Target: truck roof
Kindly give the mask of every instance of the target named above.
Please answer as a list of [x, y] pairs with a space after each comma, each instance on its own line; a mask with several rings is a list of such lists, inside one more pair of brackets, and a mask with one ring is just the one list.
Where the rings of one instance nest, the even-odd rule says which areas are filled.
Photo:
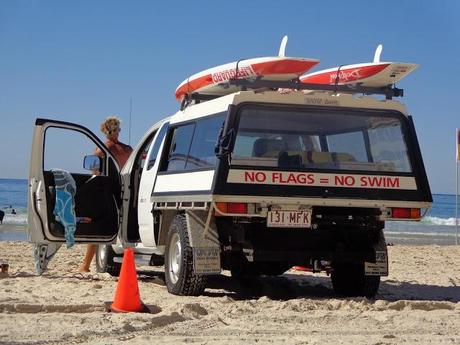
[[407, 116], [408, 114], [405, 106], [398, 101], [385, 99], [378, 99], [374, 97], [345, 93], [337, 93], [321, 91], [310, 91], [306, 92], [300, 91], [290, 91], [285, 93], [270, 90], [261, 92], [253, 91], [242, 91], [219, 97], [208, 101], [190, 105], [174, 114], [171, 118], [170, 123], [173, 124], [188, 121], [221, 112], [227, 111], [229, 105], [236, 105], [247, 102], [258, 103], [266, 103], [293, 105], [306, 105], [324, 107], [338, 107], [368, 109], [391, 110], [397, 111]]

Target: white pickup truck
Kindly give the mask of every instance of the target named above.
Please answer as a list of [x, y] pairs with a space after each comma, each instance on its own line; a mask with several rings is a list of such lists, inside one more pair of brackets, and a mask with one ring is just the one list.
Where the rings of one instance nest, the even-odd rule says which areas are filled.
[[[241, 91], [204, 101], [196, 101], [151, 127], [141, 140], [121, 172], [105, 145], [89, 130], [76, 124], [46, 119], [36, 119], [31, 157], [28, 228], [30, 240], [36, 244], [37, 265], [45, 268], [48, 260], [64, 241], [64, 228], [53, 214], [55, 200], [52, 167], [70, 170], [76, 182], [75, 209], [77, 217], [90, 217], [91, 223], [77, 223], [76, 243], [99, 243], [100, 247], [97, 256], [98, 269], [118, 274], [123, 247], [135, 247], [137, 256], [159, 264], [164, 258], [166, 286], [170, 293], [184, 295], [199, 295], [206, 289], [207, 276], [229, 270], [236, 276], [281, 274], [294, 265], [304, 266], [315, 272], [330, 272], [334, 291], [343, 296], [375, 296], [381, 277], [388, 274], [387, 250], [383, 232], [385, 221], [398, 220], [418, 221], [431, 205], [432, 198], [413, 122], [405, 107], [397, 101], [353, 94], [318, 91], [303, 92], [298, 90], [282, 93], [274, 89]], [[53, 149], [57, 145], [69, 145], [65, 155], [73, 155], [75, 163], [85, 161], [86, 170], [60, 166], [62, 151]], [[106, 153], [104, 160], [90, 155], [95, 146]], [[96, 167], [101, 174], [94, 176], [91, 170]]]

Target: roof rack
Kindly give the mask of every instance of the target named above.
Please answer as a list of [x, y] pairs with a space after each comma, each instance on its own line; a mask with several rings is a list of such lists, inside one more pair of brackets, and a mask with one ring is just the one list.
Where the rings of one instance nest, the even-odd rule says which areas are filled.
[[399, 89], [395, 87], [388, 86], [384, 87], [364, 87], [357, 84], [338, 85], [318, 84], [313, 84], [303, 83], [296, 79], [289, 81], [280, 81], [258, 80], [253, 81], [246, 79], [231, 79], [221, 85], [225, 88], [225, 83], [229, 86], [239, 86], [243, 88], [250, 89], [268, 88], [277, 89], [314, 90], [348, 93], [379, 94], [385, 95], [387, 99], [391, 99], [393, 97], [402, 97], [404, 93], [403, 89]]
[[[251, 90], [269, 89], [274, 90], [280, 89], [307, 90], [330, 91], [337, 93], [349, 93], [353, 94], [360, 93], [370, 95], [372, 94], [383, 95], [390, 101], [393, 97], [403, 97], [404, 93], [404, 90], [389, 85], [384, 87], [365, 87], [358, 84], [335, 85], [323, 84], [314, 84], [302, 83], [298, 78], [290, 81], [275, 81], [256, 79], [257, 80], [241, 79], [231, 79], [227, 81], [219, 84], [222, 88], [239, 87], [242, 91]], [[186, 94], [181, 104], [181, 110], [185, 109], [190, 103], [193, 100], [197, 102], [206, 101], [225, 96], [223, 95], [215, 95], [207, 94], [193, 93], [191, 94]]]

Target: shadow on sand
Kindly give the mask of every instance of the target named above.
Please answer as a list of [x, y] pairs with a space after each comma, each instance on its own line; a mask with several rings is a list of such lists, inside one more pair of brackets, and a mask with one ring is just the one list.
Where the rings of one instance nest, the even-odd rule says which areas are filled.
[[[238, 280], [225, 275], [209, 276], [208, 283], [204, 295], [211, 297], [220, 297], [227, 296], [236, 300], [241, 300], [266, 296], [274, 300], [287, 300], [299, 298], [337, 298], [338, 296], [334, 293], [329, 277], [314, 276], [308, 275], [300, 275], [287, 273], [283, 275], [275, 277], [261, 277]], [[385, 279], [381, 281], [380, 288], [376, 298], [391, 302], [401, 300], [438, 301], [460, 302], [460, 287], [454, 286], [447, 286], [425, 285], [411, 282], [397, 281]], [[164, 280], [164, 272], [154, 271], [139, 271], [139, 279], [143, 281], [151, 281], [159, 285], [165, 285]]]

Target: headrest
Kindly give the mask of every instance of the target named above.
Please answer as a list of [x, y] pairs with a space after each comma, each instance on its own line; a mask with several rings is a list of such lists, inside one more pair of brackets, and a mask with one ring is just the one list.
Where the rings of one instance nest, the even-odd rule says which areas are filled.
[[266, 151], [267, 153], [267, 140], [269, 140], [264, 138], [260, 138], [256, 140], [253, 145], [253, 156], [256, 157], [261, 157]]
[[253, 149], [253, 156], [257, 157], [261, 157], [268, 152], [278, 151], [276, 152], [282, 151], [285, 149], [285, 145], [284, 141], [276, 139], [272, 139], [260, 138], [254, 142]]

